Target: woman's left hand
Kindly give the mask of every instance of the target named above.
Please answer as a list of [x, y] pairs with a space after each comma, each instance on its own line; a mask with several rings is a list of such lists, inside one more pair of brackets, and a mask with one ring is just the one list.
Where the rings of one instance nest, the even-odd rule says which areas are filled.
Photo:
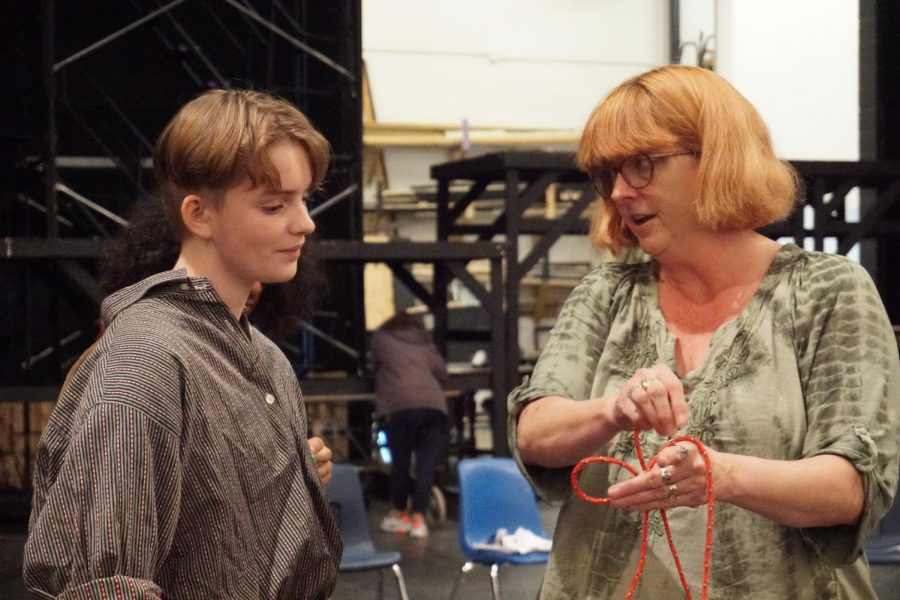
[[328, 484], [332, 476], [332, 458], [333, 454], [331, 450], [327, 447], [322, 439], [317, 437], [308, 438], [309, 447], [316, 461], [318, 474], [320, 479], [324, 485]]
[[[661, 451], [653, 468], [627, 481], [616, 484], [609, 488], [608, 495], [613, 506], [624, 510], [644, 511], [658, 509], [669, 509], [677, 506], [696, 507], [707, 503], [706, 465], [702, 456], [693, 444], [686, 442], [680, 442]], [[706, 448], [711, 461], [715, 464], [715, 452]]]

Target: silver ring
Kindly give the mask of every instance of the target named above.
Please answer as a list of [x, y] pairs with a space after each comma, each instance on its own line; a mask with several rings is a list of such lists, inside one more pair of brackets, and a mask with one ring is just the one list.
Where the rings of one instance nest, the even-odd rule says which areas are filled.
[[674, 483], [668, 485], [668, 493], [667, 495], [668, 499], [673, 499], [677, 497], [677, 485]]
[[679, 449], [681, 453], [681, 457], [679, 461], [679, 462], [682, 461], [689, 456], [690, 453], [688, 448], [679, 443], [677, 443], [673, 445]]
[[626, 392], [626, 396], [628, 399], [633, 401], [633, 397], [632, 396], [633, 392], [641, 386], [637, 385], [631, 385]]
[[664, 485], [670, 485], [674, 482], [672, 480], [671, 467], [667, 466], [661, 469], [661, 479]]

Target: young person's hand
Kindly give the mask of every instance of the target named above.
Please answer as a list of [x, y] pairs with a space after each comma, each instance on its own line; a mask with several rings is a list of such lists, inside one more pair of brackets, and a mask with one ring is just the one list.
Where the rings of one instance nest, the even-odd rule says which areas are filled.
[[332, 458], [333, 454], [331, 450], [327, 447], [322, 439], [317, 437], [307, 439], [311, 451], [316, 461], [318, 474], [323, 484], [326, 485], [330, 482], [332, 475]]

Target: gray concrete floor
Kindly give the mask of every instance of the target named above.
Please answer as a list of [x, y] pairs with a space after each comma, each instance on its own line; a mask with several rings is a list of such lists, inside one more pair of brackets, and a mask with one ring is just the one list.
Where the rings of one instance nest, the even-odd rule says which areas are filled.
[[[369, 512], [374, 544], [378, 549], [399, 551], [404, 559], [401, 564], [410, 600], [447, 599], [455, 577], [465, 561], [458, 547], [456, 520], [449, 520], [439, 527], [432, 529], [427, 539], [419, 540], [380, 531], [377, 524], [390, 507], [387, 502], [376, 500], [371, 503]], [[0, 600], [35, 600], [40, 597], [26, 591], [21, 579], [21, 563], [25, 537], [24, 526], [11, 526], [0, 530]], [[505, 599], [510, 600], [536, 598], [542, 578], [543, 564], [501, 568], [500, 572], [501, 590]], [[341, 573], [332, 600], [375, 600], [379, 583], [378, 571]], [[468, 600], [491, 597], [489, 570], [477, 568], [462, 578], [457, 595], [457, 600]], [[384, 600], [400, 599], [393, 576], [388, 570], [384, 573]], [[557, 511], [546, 507], [542, 512], [547, 529], [551, 532]]]
[[[410, 600], [447, 600], [456, 577], [465, 561], [458, 545], [456, 520], [449, 520], [439, 527], [432, 528], [427, 540], [418, 540], [399, 535], [385, 533], [378, 530], [378, 522], [389, 507], [388, 503], [377, 501], [370, 505], [369, 515], [375, 545], [378, 549], [399, 551], [404, 559], [401, 565], [407, 584]], [[501, 566], [499, 577], [503, 598], [511, 600], [530, 600], [536, 598], [540, 588], [544, 565]], [[379, 576], [375, 573], [342, 573], [332, 600], [375, 600]], [[477, 567], [462, 578], [456, 596], [457, 600], [491, 599], [489, 568]], [[558, 510], [542, 506], [541, 512], [546, 531], [552, 532]], [[384, 581], [385, 600], [393, 600], [400, 597], [392, 576], [387, 574]]]
[[[370, 506], [370, 522], [376, 548], [398, 550], [403, 556], [402, 567], [407, 583], [410, 600], [447, 600], [455, 578], [464, 561], [457, 542], [456, 522], [452, 520], [432, 531], [428, 540], [422, 541], [380, 532], [376, 525], [388, 506], [385, 502], [373, 502]], [[506, 566], [500, 570], [501, 591], [505, 600], [532, 600], [538, 596], [544, 565]], [[373, 600], [377, 597], [378, 575], [374, 573], [346, 573], [341, 575], [332, 600]], [[872, 565], [872, 580], [879, 600], [900, 600], [900, 565]], [[457, 600], [479, 600], [492, 598], [488, 569], [480, 568], [465, 575], [457, 593]], [[548, 533], [553, 531], [558, 510], [542, 504], [541, 513], [545, 528]], [[384, 580], [384, 600], [392, 600], [401, 598], [389, 573]], [[682, 598], [682, 592], [678, 589], [674, 598]]]
[[[381, 549], [396, 549], [403, 557], [402, 567], [411, 600], [446, 600], [456, 576], [464, 561], [458, 546], [455, 521], [451, 519], [442, 526], [433, 530], [427, 540], [416, 540], [379, 531], [376, 524], [388, 507], [387, 503], [375, 499], [370, 506], [370, 519], [375, 545]], [[25, 537], [24, 525], [0, 527], [0, 600], [33, 600], [39, 597], [26, 591], [21, 580], [21, 560]], [[501, 587], [505, 600], [530, 600], [536, 597], [543, 573], [543, 565], [529, 566], [509, 566], [500, 570]], [[380, 576], [376, 572], [341, 573], [332, 600], [375, 600]], [[873, 566], [872, 579], [881, 600], [897, 600], [900, 596], [900, 565], [894, 566]], [[467, 574], [463, 579], [457, 595], [458, 600], [487, 599], [491, 597], [489, 575], [486, 569], [479, 568]], [[389, 600], [400, 598], [389, 571], [384, 578], [384, 599]], [[557, 510], [544, 506], [541, 510], [546, 529], [552, 532]]]

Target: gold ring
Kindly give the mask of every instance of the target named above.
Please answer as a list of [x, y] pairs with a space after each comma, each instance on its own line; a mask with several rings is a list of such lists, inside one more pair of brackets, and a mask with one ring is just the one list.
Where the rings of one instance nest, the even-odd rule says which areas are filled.
[[671, 483], [673, 484], [668, 485], [668, 498], [671, 499], [675, 498], [677, 495], [677, 486], [675, 483]]
[[671, 467], [667, 466], [661, 469], [661, 479], [664, 485], [668, 485], [673, 484], [672, 480]]
[[654, 380], [653, 378], [646, 378], [648, 379], [643, 379], [640, 383], [641, 388], [645, 391], [648, 391]]

